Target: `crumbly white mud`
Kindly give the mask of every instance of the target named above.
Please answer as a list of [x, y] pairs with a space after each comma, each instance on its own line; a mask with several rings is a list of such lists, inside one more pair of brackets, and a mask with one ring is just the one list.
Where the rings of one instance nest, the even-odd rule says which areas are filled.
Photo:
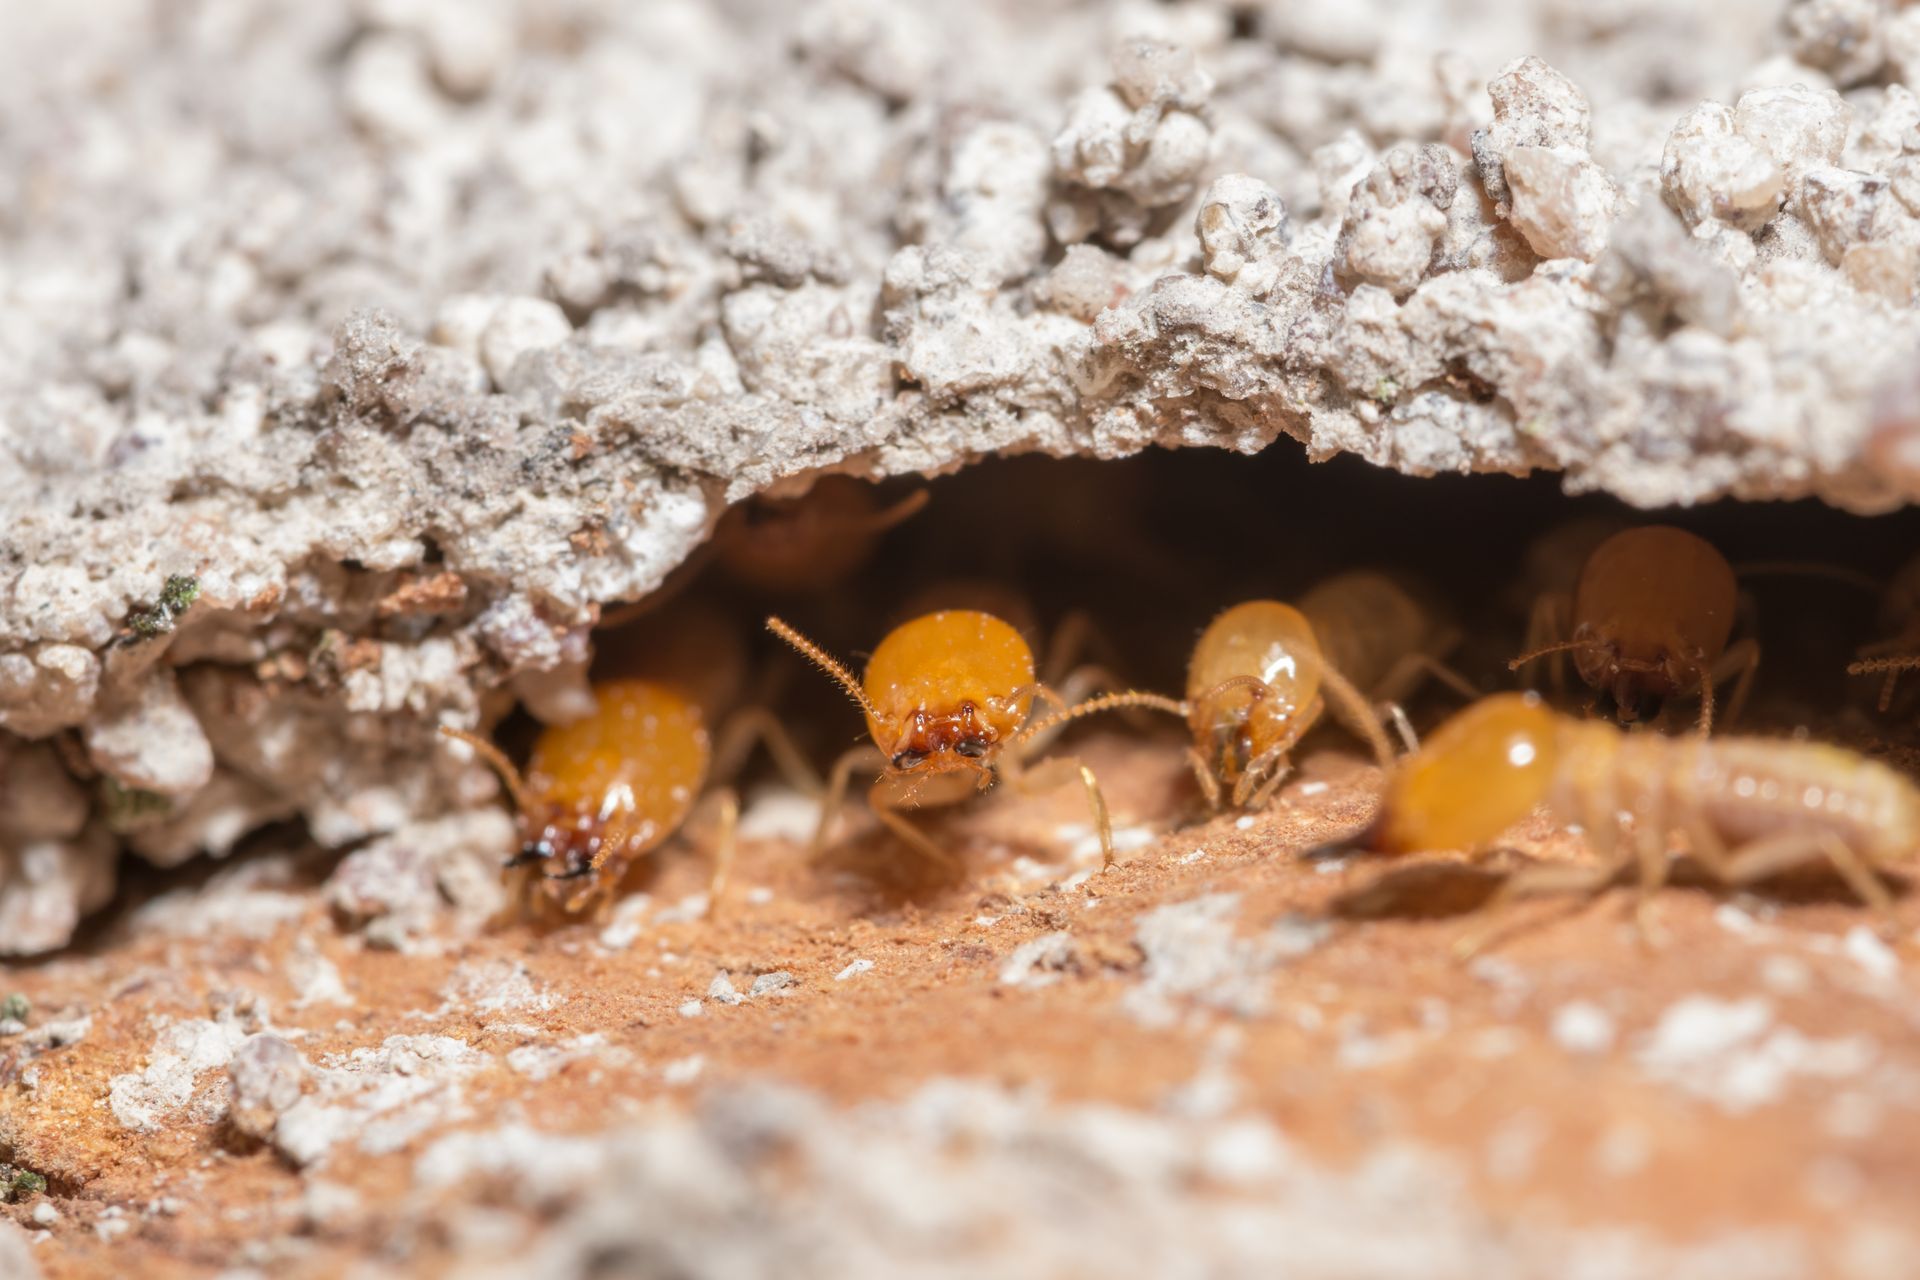
[[1813, 495], [1864, 512], [1903, 503], [1920, 486], [1914, 297], [1920, 240], [1920, 9], [1860, 0], [1798, 2], [1779, 23], [1749, 0], [1103, 4], [471, 3], [431, 0], [185, 11], [127, 3], [12, 7], [0, 24], [0, 692], [0, 951], [50, 949], [110, 893], [121, 848], [169, 864], [292, 816], [331, 846], [402, 831], [483, 800], [488, 784], [434, 741], [435, 724], [476, 724], [480, 692], [506, 686], [541, 710], [579, 679], [598, 606], [645, 595], [700, 541], [726, 503], [831, 469], [875, 476], [944, 471], [997, 452], [1122, 456], [1152, 445], [1349, 452], [1410, 473], [1546, 469], [1643, 505]]

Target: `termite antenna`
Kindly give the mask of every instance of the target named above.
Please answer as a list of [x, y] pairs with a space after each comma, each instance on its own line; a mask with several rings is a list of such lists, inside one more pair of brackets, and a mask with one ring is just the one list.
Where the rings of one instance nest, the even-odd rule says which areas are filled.
[[508, 789], [518, 812], [528, 814], [535, 812], [537, 806], [518, 769], [493, 743], [481, 736], [448, 726], [442, 725], [437, 729], [441, 735], [465, 744], [494, 769]]
[[844, 665], [826, 653], [823, 649], [776, 616], [769, 616], [766, 623], [768, 629], [811, 661], [841, 686], [870, 719], [879, 720], [878, 712], [864, 690]]
[[1920, 656], [1912, 654], [1855, 661], [1845, 669], [1849, 675], [1860, 675], [1885, 673], [1887, 677], [1883, 685], [1877, 706], [1879, 712], [1886, 712], [1891, 704], [1895, 687], [1900, 675], [1906, 671], [1920, 667]]
[[1175, 699], [1143, 691], [1124, 691], [1098, 695], [1039, 720], [1031, 722], [1014, 735], [1010, 742], [1016, 746], [1071, 721], [1103, 711], [1136, 707], [1162, 711], [1183, 719], [1189, 714], [1187, 704]]
[[1525, 665], [1537, 659], [1557, 653], [1575, 651], [1589, 647], [1589, 642], [1581, 640], [1571, 640], [1542, 647], [1520, 655], [1509, 662], [1509, 670], [1516, 671]]

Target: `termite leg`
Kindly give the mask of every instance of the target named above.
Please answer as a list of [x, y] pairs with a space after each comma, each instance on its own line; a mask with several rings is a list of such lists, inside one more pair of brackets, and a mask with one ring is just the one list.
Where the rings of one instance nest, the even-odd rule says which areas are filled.
[[1814, 857], [1824, 857], [1864, 904], [1874, 911], [1890, 929], [1896, 922], [1894, 898], [1874, 869], [1857, 852], [1831, 832], [1796, 831], [1755, 841], [1734, 852], [1719, 871], [1723, 881], [1732, 887], [1750, 884], [1802, 864]]
[[706, 914], [709, 918], [717, 917], [735, 864], [740, 807], [737, 792], [730, 786], [721, 786], [708, 793], [702, 805], [710, 805], [719, 810]]
[[1733, 724], [1737, 719], [1750, 691], [1760, 659], [1760, 647], [1756, 639], [1749, 637], [1730, 646], [1701, 677], [1702, 715], [1700, 729], [1703, 734], [1710, 731], [1713, 719], [1714, 687], [1732, 678], [1736, 681], [1721, 722], [1724, 726]]
[[961, 866], [954, 856], [935, 842], [887, 802], [893, 797], [884, 780], [869, 790], [869, 806], [874, 815], [891, 831], [931, 863], [950, 874], [957, 874]]
[[[1124, 689], [1128, 686], [1116, 673], [1119, 662], [1118, 652], [1092, 615], [1083, 610], [1072, 610], [1061, 619], [1048, 642], [1044, 661], [1040, 667], [1040, 679], [1056, 688], [1066, 705], [1073, 705], [1097, 695]], [[1136, 729], [1146, 722], [1139, 708], [1122, 709], [1123, 718]]]
[[1011, 755], [1005, 758], [1003, 769], [1011, 783], [1025, 795], [1055, 786], [1075, 776], [1080, 780], [1085, 790], [1098, 833], [1103, 857], [1102, 870], [1112, 867], [1115, 859], [1109, 812], [1103, 794], [1091, 769], [1074, 757], [1053, 757], [1029, 768], [1016, 756]]
[[1418, 754], [1419, 748], [1419, 740], [1408, 717], [1398, 701], [1388, 701], [1382, 705], [1381, 710], [1385, 717], [1391, 721], [1406, 750], [1408, 755]]
[[754, 706], [736, 711], [723, 722], [716, 734], [710, 776], [728, 781], [736, 778], [756, 745], [764, 745], [788, 785], [808, 795], [817, 796], [822, 792], [822, 781], [783, 725], [764, 707]]
[[[1570, 604], [1562, 594], [1548, 592], [1536, 597], [1530, 610], [1524, 641], [1524, 653], [1533, 656], [1551, 656], [1549, 671], [1553, 694], [1556, 702], [1563, 700], [1566, 693], [1566, 678], [1563, 639], [1567, 631], [1566, 618]], [[1528, 660], [1523, 658], [1510, 663], [1510, 669], [1516, 669]], [[1526, 688], [1536, 689], [1537, 685], [1533, 677], [1529, 677]]]
[[1330, 664], [1323, 663], [1321, 671], [1322, 682], [1332, 695], [1333, 710], [1345, 726], [1360, 735], [1372, 749], [1379, 767], [1384, 771], [1391, 770], [1396, 757], [1377, 716], [1367, 701], [1345, 676]]
[[858, 746], [845, 751], [833, 764], [808, 854], [809, 858], [817, 858], [826, 845], [834, 823], [845, 801], [852, 772], [859, 767], [882, 769], [887, 763], [884, 755], [875, 746]]
[[1512, 874], [1476, 913], [1486, 918], [1486, 922], [1456, 942], [1452, 951], [1456, 959], [1469, 960], [1511, 931], [1502, 910], [1522, 898], [1570, 894], [1589, 899], [1609, 888], [1633, 861], [1629, 856], [1597, 865], [1556, 864], [1535, 866]]
[[1639, 880], [1634, 901], [1634, 917], [1636, 930], [1642, 942], [1650, 946], [1657, 946], [1660, 938], [1653, 919], [1655, 897], [1666, 884], [1671, 866], [1667, 851], [1668, 828], [1665, 817], [1661, 777], [1654, 775], [1642, 778], [1644, 792], [1641, 805], [1635, 808], [1634, 853], [1638, 863]]
[[1222, 794], [1219, 784], [1207, 762], [1197, 748], [1189, 746], [1186, 753], [1186, 759], [1207, 801], [1210, 811], [1216, 812], [1221, 808]]
[[1428, 653], [1409, 653], [1401, 656], [1372, 691], [1372, 697], [1378, 702], [1401, 703], [1409, 699], [1423, 681], [1430, 678], [1438, 681], [1469, 702], [1477, 701], [1482, 695], [1476, 687], [1454, 668]]
[[1255, 790], [1250, 798], [1249, 807], [1258, 810], [1266, 807], [1291, 772], [1291, 761], [1283, 759], [1273, 771], [1272, 775]]

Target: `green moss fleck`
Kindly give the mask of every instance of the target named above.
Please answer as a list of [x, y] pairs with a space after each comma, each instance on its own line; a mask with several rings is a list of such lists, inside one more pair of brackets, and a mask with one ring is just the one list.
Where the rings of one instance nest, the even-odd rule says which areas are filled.
[[101, 790], [101, 804], [109, 828], [117, 833], [125, 833], [146, 824], [150, 820], [165, 816], [172, 811], [172, 802], [169, 797], [149, 790], [127, 787], [112, 778], [103, 779]]
[[154, 605], [134, 610], [128, 617], [128, 626], [137, 635], [148, 638], [172, 631], [180, 615], [184, 614], [197, 599], [200, 593], [200, 585], [197, 576], [175, 574], [167, 578]]

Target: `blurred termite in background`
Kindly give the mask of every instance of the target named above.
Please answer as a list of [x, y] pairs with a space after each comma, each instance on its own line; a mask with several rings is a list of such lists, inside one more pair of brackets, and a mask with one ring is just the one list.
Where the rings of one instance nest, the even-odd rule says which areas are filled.
[[1736, 680], [1726, 711], [1728, 721], [1738, 717], [1759, 662], [1759, 644], [1750, 637], [1729, 645], [1737, 604], [1736, 576], [1723, 555], [1705, 540], [1673, 526], [1630, 527], [1605, 539], [1588, 554], [1569, 603], [1545, 595], [1530, 624], [1526, 651], [1509, 664], [1514, 671], [1539, 658], [1568, 652], [1582, 680], [1608, 700], [1622, 724], [1652, 719], [1674, 698], [1697, 694], [1700, 699], [1699, 730], [1710, 733], [1715, 717], [1715, 686]]

